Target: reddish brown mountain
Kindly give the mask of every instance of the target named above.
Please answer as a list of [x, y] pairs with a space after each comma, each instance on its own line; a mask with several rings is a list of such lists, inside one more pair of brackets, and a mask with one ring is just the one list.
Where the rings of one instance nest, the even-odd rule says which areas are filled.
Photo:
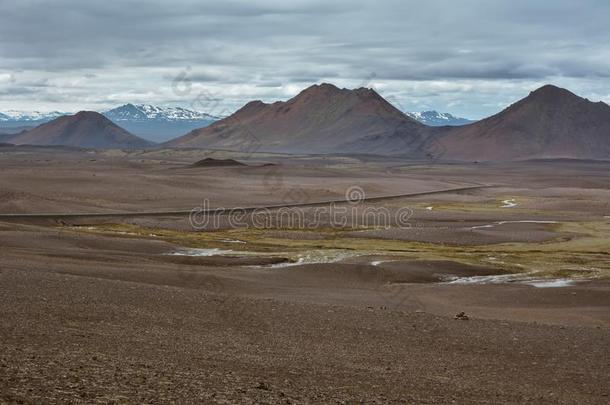
[[10, 142], [16, 144], [45, 145], [61, 145], [77, 147], [106, 149], [115, 148], [137, 148], [151, 146], [150, 142], [131, 134], [122, 128], [113, 123], [102, 115], [96, 112], [82, 111], [74, 115], [60, 117], [30, 130], [21, 133], [11, 138]]
[[444, 158], [463, 160], [515, 160], [539, 158], [565, 158], [610, 159], [610, 107], [602, 102], [592, 102], [563, 89], [551, 85], [547, 85], [532, 92], [525, 98], [517, 102], [496, 115], [475, 123], [461, 127], [445, 128], [444, 135], [439, 141], [446, 149]]
[[269, 104], [258, 101], [250, 102], [232, 115], [207, 127], [195, 130], [166, 144], [175, 147], [199, 147], [245, 151], [270, 151], [300, 153], [344, 153], [348, 152], [397, 153], [414, 156], [425, 154], [424, 147], [431, 132], [428, 127], [410, 118], [389, 103], [373, 90], [362, 88], [354, 90], [340, 89], [329, 83], [309, 87], [288, 101]]

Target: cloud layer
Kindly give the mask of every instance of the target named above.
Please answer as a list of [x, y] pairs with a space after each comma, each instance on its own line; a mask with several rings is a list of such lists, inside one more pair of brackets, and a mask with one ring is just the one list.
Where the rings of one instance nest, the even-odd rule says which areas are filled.
[[185, 105], [218, 113], [231, 111], [252, 99], [274, 100], [288, 98], [312, 83], [327, 81], [346, 87], [372, 86], [405, 111], [433, 108], [476, 119], [495, 112], [544, 83], [555, 83], [594, 100], [610, 101], [610, 29], [606, 19], [610, 13], [610, 2], [599, 0], [567, 0], [457, 1], [342, 1], [299, 0], [287, 2], [264, 0], [213, 2], [188, 0], [170, 2], [133, 0], [93, 2], [70, 0], [0, 1], [0, 110], [13, 109], [65, 110], [100, 109], [127, 102]]

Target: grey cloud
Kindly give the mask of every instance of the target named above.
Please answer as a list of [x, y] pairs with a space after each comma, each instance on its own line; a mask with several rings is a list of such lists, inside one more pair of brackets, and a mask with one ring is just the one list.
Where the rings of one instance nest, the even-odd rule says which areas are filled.
[[30, 95], [36, 93], [36, 90], [28, 87], [24, 87], [12, 86], [13, 87], [0, 88], [0, 95], [5, 96], [17, 96]]
[[0, 74], [14, 74], [42, 85], [21, 83], [14, 88], [39, 88], [35, 99], [17, 96], [27, 94], [17, 89], [9, 102], [10, 86], [0, 81], [0, 110], [12, 103], [59, 102], [67, 106], [90, 101], [89, 108], [129, 97], [150, 98], [132, 101], [157, 103], [190, 102], [171, 93], [171, 80], [189, 67], [188, 76], [192, 83], [225, 95], [231, 107], [247, 102], [249, 98], [285, 98], [299, 88], [320, 81], [330, 81], [346, 87], [379, 84], [385, 95], [397, 95], [408, 108], [426, 105], [432, 108], [450, 110], [458, 105], [462, 114], [480, 116], [493, 112], [508, 99], [526, 94], [533, 86], [547, 82], [563, 85], [584, 96], [606, 97], [610, 82], [610, 51], [607, 18], [610, 13], [610, 2], [598, 0], [569, 1], [511, 0], [416, 1], [412, 0], [346, 1], [297, 0], [288, 2], [264, 0], [214, 2], [190, 0], [173, 1], [113, 0], [86, 2], [74, 0], [0, 1]]

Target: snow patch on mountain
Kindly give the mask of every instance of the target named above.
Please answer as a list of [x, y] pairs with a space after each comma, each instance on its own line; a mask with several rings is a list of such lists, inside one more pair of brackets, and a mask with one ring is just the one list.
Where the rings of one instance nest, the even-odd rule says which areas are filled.
[[114, 121], [151, 121], [149, 120], [160, 121], [214, 121], [220, 118], [206, 113], [191, 110], [180, 107], [164, 107], [142, 104], [127, 104], [102, 113], [108, 118]]
[[36, 111], [28, 112], [13, 110], [10, 110], [0, 113], [0, 121], [7, 122], [7, 121], [30, 122], [44, 122], [52, 120], [61, 116], [68, 115], [69, 113], [62, 112], [56, 111], [48, 112], [44, 112]]
[[464, 118], [457, 117], [449, 113], [445, 113], [434, 111], [423, 111], [421, 112], [406, 112], [406, 115], [424, 124], [432, 126], [455, 126], [466, 125], [475, 121]]

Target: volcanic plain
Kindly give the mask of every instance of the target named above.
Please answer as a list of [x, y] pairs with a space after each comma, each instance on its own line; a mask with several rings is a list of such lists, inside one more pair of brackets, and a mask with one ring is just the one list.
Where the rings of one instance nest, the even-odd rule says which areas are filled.
[[603, 404], [610, 399], [610, 162], [579, 160], [535, 160], [505, 163], [460, 163], [406, 160], [370, 155], [299, 155], [163, 149], [137, 151], [72, 149], [61, 147], [1, 146], [0, 156], [0, 403], [464, 403]]

